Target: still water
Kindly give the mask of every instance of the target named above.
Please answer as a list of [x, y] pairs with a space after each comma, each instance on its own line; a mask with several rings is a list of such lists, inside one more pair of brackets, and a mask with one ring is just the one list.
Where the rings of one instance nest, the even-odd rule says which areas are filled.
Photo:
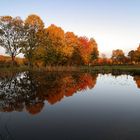
[[41, 73], [23, 72], [21, 73], [7, 73], [9, 74], [1, 73], [0, 76], [0, 140], [140, 140], [140, 75], [120, 75], [104, 74], [76, 73]]

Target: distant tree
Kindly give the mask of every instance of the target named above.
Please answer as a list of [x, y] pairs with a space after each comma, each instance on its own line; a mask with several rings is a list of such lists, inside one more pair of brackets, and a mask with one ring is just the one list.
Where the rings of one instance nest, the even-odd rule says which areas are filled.
[[140, 44], [139, 47], [135, 50], [131, 50], [128, 54], [128, 59], [129, 59], [131, 63], [139, 63], [140, 61]]
[[105, 54], [103, 53], [102, 52], [100, 60], [101, 58], [102, 60], [102, 64], [107, 64], [107, 60], [108, 60]]
[[135, 52], [134, 57], [136, 62], [139, 63], [140, 63], [140, 44], [139, 46]]
[[26, 57], [28, 61], [28, 65], [31, 67], [33, 66], [34, 54], [36, 49], [43, 43], [44, 33], [44, 24], [40, 17], [36, 15], [29, 15], [25, 21], [25, 29], [24, 27], [26, 34], [26, 43], [25, 43], [23, 48], [22, 51], [25, 57], [25, 59]]
[[128, 53], [128, 57], [131, 63], [133, 63], [134, 60], [135, 62], [135, 52], [136, 51], [132, 50]]
[[10, 56], [12, 59], [12, 63], [13, 65], [15, 61], [15, 57], [19, 54], [21, 53], [21, 47], [23, 43], [24, 39], [24, 35], [25, 35], [23, 31], [24, 26], [23, 22], [20, 17], [12, 18], [14, 17], [8, 16], [3, 16], [1, 17], [0, 18], [0, 46], [4, 48], [6, 52], [6, 54], [10, 55]]
[[113, 63], [118, 64], [123, 64], [125, 60], [125, 55], [123, 51], [119, 49], [115, 50], [113, 50], [112, 55], [112, 59]]

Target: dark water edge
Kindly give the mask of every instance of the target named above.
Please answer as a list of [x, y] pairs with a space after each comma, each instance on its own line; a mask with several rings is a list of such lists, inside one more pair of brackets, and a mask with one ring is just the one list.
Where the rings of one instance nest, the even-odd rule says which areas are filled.
[[53, 140], [80, 140], [94, 140], [92, 139], [98, 140], [102, 139], [107, 140], [139, 140], [140, 138], [140, 75], [132, 73], [127, 73], [116, 71], [113, 73], [83, 72], [45, 72], [41, 71], [37, 72], [33, 71], [26, 71], [22, 72], [0, 73], [0, 139], [5, 140], [28, 140], [32, 139], [37, 140], [42, 140], [46, 139]]

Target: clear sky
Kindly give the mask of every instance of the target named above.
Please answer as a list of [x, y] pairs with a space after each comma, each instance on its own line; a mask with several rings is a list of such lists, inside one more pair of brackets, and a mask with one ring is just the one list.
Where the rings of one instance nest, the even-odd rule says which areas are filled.
[[[51, 24], [55, 24], [62, 27], [66, 31], [74, 31], [77, 35], [81, 36], [94, 37], [97, 41], [100, 52], [110, 55], [113, 49], [118, 49], [116, 48], [122, 49], [127, 53], [129, 50], [137, 48], [140, 42], [140, 0], [0, 0], [0, 15], [3, 16], [3, 15], [20, 16], [23, 20], [30, 14], [36, 14], [40, 16], [43, 20], [47, 28]], [[4, 52], [0, 47], [0, 53]]]

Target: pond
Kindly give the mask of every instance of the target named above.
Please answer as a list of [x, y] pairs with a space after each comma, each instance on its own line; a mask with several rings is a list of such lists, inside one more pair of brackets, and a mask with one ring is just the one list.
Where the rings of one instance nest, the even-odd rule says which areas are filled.
[[78, 73], [54, 73], [34, 72], [26, 71], [28, 72], [16, 73], [0, 73], [0, 139], [5, 140], [79, 140], [140, 140], [140, 75], [136, 75], [122, 74], [118, 75], [110, 74]]

